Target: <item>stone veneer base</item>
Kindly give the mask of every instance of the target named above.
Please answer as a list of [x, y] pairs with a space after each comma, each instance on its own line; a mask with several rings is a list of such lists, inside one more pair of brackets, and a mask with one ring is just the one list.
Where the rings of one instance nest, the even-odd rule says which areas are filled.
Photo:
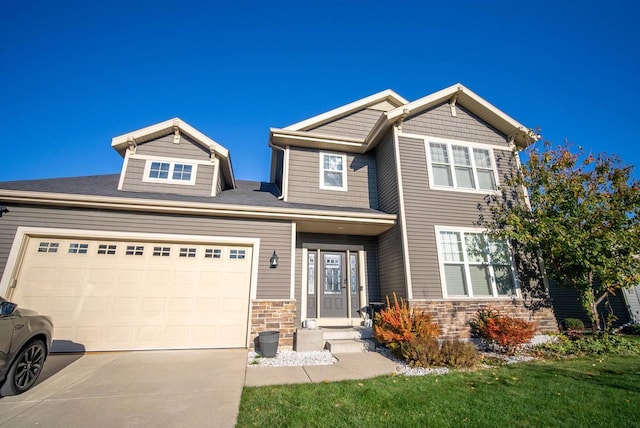
[[255, 349], [258, 342], [258, 333], [265, 331], [279, 331], [279, 349], [292, 349], [295, 329], [294, 325], [295, 321], [295, 299], [284, 300], [280, 299], [257, 299], [252, 301], [251, 315], [250, 348]]
[[451, 339], [456, 338], [470, 338], [470, 328], [469, 321], [473, 319], [478, 311], [482, 309], [498, 309], [502, 314], [516, 318], [536, 322], [538, 333], [558, 332], [557, 321], [551, 308], [532, 310], [526, 307], [522, 298], [514, 300], [478, 301], [421, 301], [413, 300], [408, 302], [411, 307], [418, 310], [423, 310], [432, 315], [434, 322], [438, 323], [441, 329], [441, 338]]

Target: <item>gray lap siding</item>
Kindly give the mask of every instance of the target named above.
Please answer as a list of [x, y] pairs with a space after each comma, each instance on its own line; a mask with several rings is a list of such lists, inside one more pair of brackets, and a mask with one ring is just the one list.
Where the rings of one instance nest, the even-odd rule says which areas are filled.
[[[174, 234], [231, 237], [260, 238], [259, 262], [257, 284], [257, 299], [290, 299], [291, 233], [291, 223], [287, 221], [218, 218], [202, 216], [184, 216], [168, 214], [156, 214], [86, 209], [56, 208], [35, 206], [8, 205], [10, 211], [0, 219], [0, 278], [4, 271], [12, 244], [19, 226], [28, 227], [89, 230], [162, 234]], [[269, 269], [269, 258], [275, 249], [280, 257], [278, 269]]]
[[[193, 196], [211, 196], [213, 183], [214, 169], [214, 165], [198, 164], [196, 170], [196, 181], [194, 185], [175, 184], [167, 183], [143, 181], [146, 160], [138, 158], [130, 158], [127, 164], [127, 168], [123, 185], [122, 190], [128, 191], [169, 193]], [[217, 183], [217, 187], [221, 188], [220, 183]]]
[[208, 150], [188, 137], [181, 135], [179, 144], [172, 143], [175, 135], [171, 134], [139, 145], [136, 149], [136, 154], [172, 158], [200, 160], [205, 160], [209, 159], [210, 155]]
[[[288, 178], [288, 202], [316, 204], [363, 208], [378, 208], [376, 181], [376, 170], [375, 159], [372, 155], [360, 154], [347, 154], [346, 172], [347, 176], [347, 191], [331, 190], [320, 189], [320, 150], [291, 147], [289, 155]], [[329, 153], [344, 154], [340, 152], [325, 151]]]

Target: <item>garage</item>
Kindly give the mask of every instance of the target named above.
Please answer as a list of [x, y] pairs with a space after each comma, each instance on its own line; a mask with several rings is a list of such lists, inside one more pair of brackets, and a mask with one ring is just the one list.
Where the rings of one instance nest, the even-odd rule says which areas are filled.
[[120, 236], [115, 240], [52, 235], [27, 237], [18, 264], [18, 273], [9, 297], [20, 305], [51, 316], [55, 324], [54, 351], [69, 351], [81, 349], [89, 351], [209, 348], [246, 347], [252, 270], [253, 246], [243, 243], [217, 243], [164, 240], [143, 240], [138, 237], [126, 239]]

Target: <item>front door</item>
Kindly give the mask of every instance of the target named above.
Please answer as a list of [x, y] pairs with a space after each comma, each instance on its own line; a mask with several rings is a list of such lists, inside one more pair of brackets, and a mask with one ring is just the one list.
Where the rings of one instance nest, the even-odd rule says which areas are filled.
[[348, 284], [345, 266], [346, 253], [342, 252], [322, 252], [321, 263], [322, 263], [320, 288], [321, 302], [320, 313], [321, 317], [336, 318], [343, 318], [348, 316], [348, 306], [347, 302], [348, 296]]

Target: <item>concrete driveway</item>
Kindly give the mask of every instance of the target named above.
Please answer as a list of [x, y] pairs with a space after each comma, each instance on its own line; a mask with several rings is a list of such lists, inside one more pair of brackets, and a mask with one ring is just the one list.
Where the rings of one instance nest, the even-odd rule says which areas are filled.
[[169, 427], [233, 427], [236, 422], [241, 394], [245, 379], [247, 350], [197, 350], [122, 352], [85, 354], [53, 354], [49, 356], [38, 384], [24, 394], [0, 398], [0, 425], [14, 428], [40, 426], [53, 427]]

